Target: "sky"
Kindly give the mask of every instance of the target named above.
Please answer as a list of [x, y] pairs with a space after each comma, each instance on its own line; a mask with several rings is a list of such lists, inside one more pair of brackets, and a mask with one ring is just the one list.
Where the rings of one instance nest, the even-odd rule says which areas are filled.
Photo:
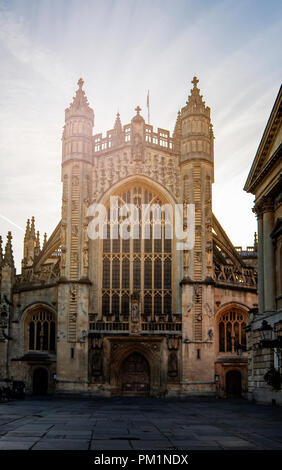
[[64, 122], [64, 112], [72, 100], [80, 77], [85, 80], [84, 89], [95, 114], [94, 134], [112, 129], [118, 110], [123, 124], [128, 124], [134, 115], [136, 106], [141, 105], [143, 117], [147, 120], [146, 97], [149, 89], [151, 122], [155, 129], [159, 127], [173, 131], [178, 110], [184, 106], [192, 87], [191, 80], [197, 74], [203, 99], [210, 108], [215, 137], [215, 182], [213, 186], [213, 210], [234, 245], [246, 247], [253, 244], [256, 220], [252, 211], [254, 196], [244, 192], [243, 187], [281, 83], [281, 58], [282, 0], [228, 0], [224, 1], [192, 0], [0, 0], [0, 230], [5, 246], [7, 230], [12, 230], [14, 255], [18, 274], [23, 253], [23, 240], [27, 217], [34, 216], [42, 241], [44, 232], [50, 235], [60, 220], [61, 212], [61, 139]]

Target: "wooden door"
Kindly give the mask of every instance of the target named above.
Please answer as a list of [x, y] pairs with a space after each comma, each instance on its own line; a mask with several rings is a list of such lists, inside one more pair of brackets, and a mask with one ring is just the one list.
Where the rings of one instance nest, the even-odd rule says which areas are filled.
[[146, 396], [149, 394], [150, 386], [150, 375], [149, 366], [147, 361], [141, 354], [137, 353], [133, 353], [125, 359], [122, 365], [121, 369], [122, 391], [123, 395], [128, 396]]

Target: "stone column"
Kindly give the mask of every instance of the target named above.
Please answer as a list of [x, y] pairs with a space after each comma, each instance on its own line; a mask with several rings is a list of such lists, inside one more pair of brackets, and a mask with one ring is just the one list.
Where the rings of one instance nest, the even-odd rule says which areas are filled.
[[264, 309], [264, 255], [263, 248], [264, 250], [263, 229], [263, 215], [261, 211], [259, 211], [258, 213], [257, 211], [258, 229], [258, 301], [259, 313], [263, 313]]
[[273, 204], [271, 200], [267, 200], [263, 207], [263, 250], [264, 254], [263, 258], [264, 268], [264, 311], [275, 311], [275, 288], [274, 265], [274, 250], [272, 240], [270, 234], [273, 229]]

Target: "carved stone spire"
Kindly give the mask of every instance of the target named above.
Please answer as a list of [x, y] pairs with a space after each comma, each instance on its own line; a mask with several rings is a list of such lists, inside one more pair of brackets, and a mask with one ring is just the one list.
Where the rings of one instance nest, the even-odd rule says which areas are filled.
[[122, 133], [123, 129], [122, 130], [122, 125], [119, 112], [118, 111], [115, 122], [114, 129], [116, 133]]
[[176, 122], [173, 134], [173, 138], [174, 137], [181, 134], [181, 112], [179, 109], [177, 116]]
[[14, 262], [12, 246], [12, 236], [10, 230], [7, 235], [7, 241], [5, 249], [4, 261], [4, 265], [7, 265], [11, 267], [14, 267]]
[[35, 220], [34, 216], [32, 216], [31, 221], [30, 233], [30, 237], [34, 239], [34, 241], [36, 237], [35, 236]]
[[42, 248], [42, 250], [45, 246], [47, 242], [47, 234], [45, 231], [44, 236]]
[[27, 219], [27, 222], [25, 235], [24, 239], [25, 241], [30, 238], [30, 219]]
[[84, 83], [83, 79], [81, 77], [78, 81], [78, 86], [80, 87], [76, 90], [76, 94], [73, 98], [73, 102], [70, 105], [65, 111], [65, 115], [66, 121], [69, 117], [73, 116], [78, 115], [83, 115], [87, 117], [92, 121], [92, 126], [94, 123], [94, 114], [92, 108], [90, 108], [85, 92], [82, 88]]
[[190, 90], [191, 92], [186, 103], [187, 104], [186, 109], [188, 113], [192, 113], [192, 114], [196, 112], [198, 113], [202, 113], [208, 116], [210, 116], [210, 108], [205, 106], [205, 102], [203, 101], [203, 97], [204, 96], [200, 95], [200, 90], [197, 85], [199, 81], [195, 75], [191, 83], [193, 84], [193, 88]]
[[35, 256], [38, 256], [40, 252], [40, 233], [41, 232], [37, 231], [36, 238], [36, 244], [34, 252]]
[[179, 151], [180, 147], [180, 142], [182, 130], [181, 127], [181, 111], [178, 111], [176, 122], [173, 134], [174, 142], [176, 151]]
[[112, 138], [113, 145], [118, 145], [124, 142], [124, 135], [121, 121], [119, 112], [118, 111], [116, 118], [114, 126], [114, 130]]
[[254, 250], [257, 251], [258, 247], [258, 243], [257, 232], [254, 232]]

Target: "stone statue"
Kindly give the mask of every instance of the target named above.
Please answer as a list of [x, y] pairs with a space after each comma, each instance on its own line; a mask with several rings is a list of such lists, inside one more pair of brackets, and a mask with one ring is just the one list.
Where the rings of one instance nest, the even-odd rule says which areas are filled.
[[131, 318], [133, 322], [138, 322], [139, 320], [139, 303], [135, 301], [132, 303], [131, 310]]

